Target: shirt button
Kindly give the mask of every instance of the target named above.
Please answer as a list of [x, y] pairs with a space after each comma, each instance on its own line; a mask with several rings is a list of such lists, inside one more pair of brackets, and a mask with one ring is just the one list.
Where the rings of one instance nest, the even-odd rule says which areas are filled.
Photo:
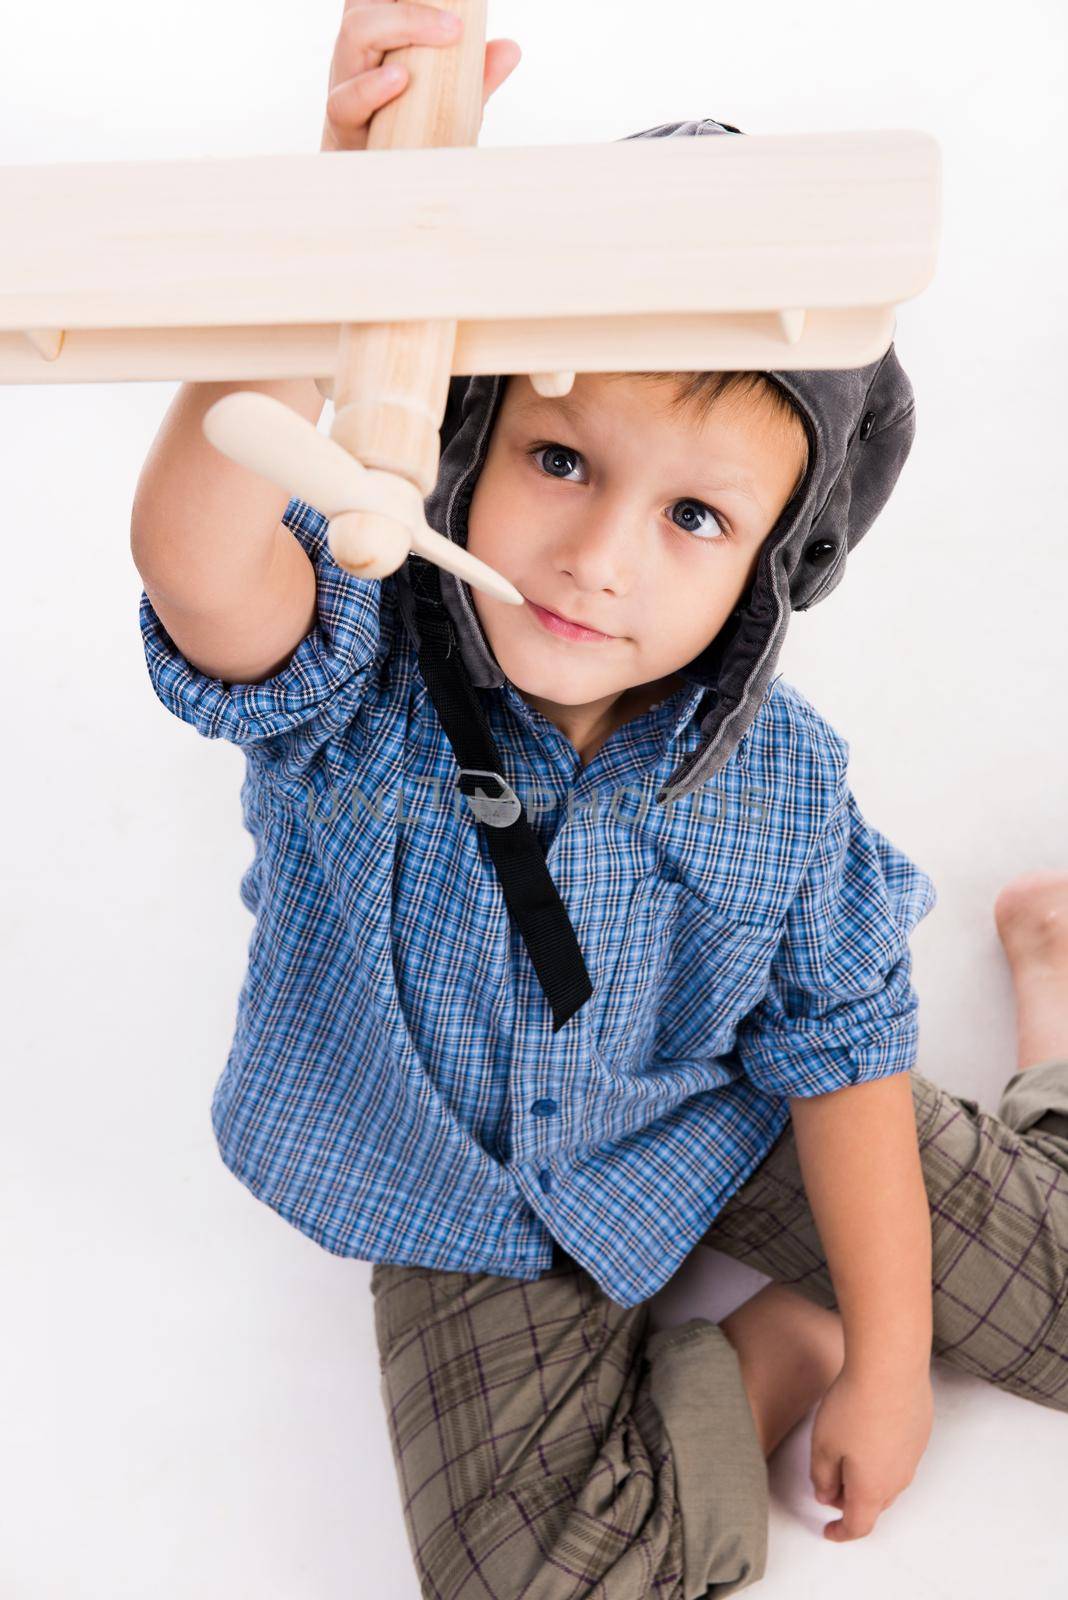
[[532, 1114], [538, 1116], [548, 1116], [556, 1113], [558, 1109], [558, 1104], [553, 1098], [542, 1098], [534, 1101], [531, 1105], [530, 1109]]
[[543, 1169], [538, 1174], [538, 1181], [543, 1191], [547, 1194], [550, 1192], [551, 1184], [551, 1174], [549, 1170]]

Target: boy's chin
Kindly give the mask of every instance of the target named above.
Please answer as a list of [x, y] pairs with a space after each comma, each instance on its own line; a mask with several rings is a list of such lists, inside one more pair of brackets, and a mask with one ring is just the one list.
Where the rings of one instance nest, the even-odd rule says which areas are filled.
[[624, 686], [587, 681], [582, 673], [572, 668], [548, 667], [525, 660], [512, 660], [507, 654], [497, 656], [500, 667], [518, 691], [561, 706], [580, 706], [623, 692]]

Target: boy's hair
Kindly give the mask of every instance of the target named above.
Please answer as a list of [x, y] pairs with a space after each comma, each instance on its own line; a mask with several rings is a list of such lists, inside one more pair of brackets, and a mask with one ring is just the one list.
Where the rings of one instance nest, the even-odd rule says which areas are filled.
[[785, 392], [758, 371], [640, 372], [629, 373], [606, 373], [601, 375], [609, 379], [638, 379], [649, 382], [672, 385], [675, 391], [669, 401], [670, 408], [680, 411], [691, 410], [703, 421], [720, 401], [753, 396], [765, 404], [769, 418], [780, 426], [783, 440], [795, 440], [802, 446], [802, 466], [791, 491], [790, 499], [803, 480], [808, 464], [809, 447], [807, 430], [799, 412]]

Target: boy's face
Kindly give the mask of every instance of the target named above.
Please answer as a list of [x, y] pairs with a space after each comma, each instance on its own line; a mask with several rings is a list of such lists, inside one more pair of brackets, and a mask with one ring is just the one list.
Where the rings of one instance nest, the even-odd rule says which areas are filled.
[[[793, 439], [754, 396], [718, 403], [707, 418], [668, 408], [670, 388], [630, 377], [579, 373], [569, 396], [542, 400], [524, 375], [509, 378], [469, 509], [467, 549], [511, 580], [528, 603], [511, 606], [471, 587], [474, 607], [500, 666], [528, 703], [545, 714], [587, 759], [615, 728], [684, 685], [676, 674], [710, 643], [730, 615], [754, 573], [760, 548], [798, 483], [805, 464], [804, 444]], [[545, 627], [535, 607], [547, 608], [610, 637], [573, 640]]]

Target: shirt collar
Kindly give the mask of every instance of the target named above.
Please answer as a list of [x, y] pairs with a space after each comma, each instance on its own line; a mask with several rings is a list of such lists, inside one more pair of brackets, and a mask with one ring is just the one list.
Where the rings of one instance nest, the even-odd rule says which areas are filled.
[[[680, 739], [693, 719], [707, 691], [705, 685], [688, 683], [653, 708], [671, 743]], [[511, 680], [506, 678], [501, 688], [506, 699], [520, 717], [529, 725], [534, 721], [532, 710]]]
[[683, 734], [693, 719], [707, 691], [705, 685], [688, 683], [672, 697], [671, 703], [678, 703], [678, 709], [670, 733], [671, 741], [677, 741]]

